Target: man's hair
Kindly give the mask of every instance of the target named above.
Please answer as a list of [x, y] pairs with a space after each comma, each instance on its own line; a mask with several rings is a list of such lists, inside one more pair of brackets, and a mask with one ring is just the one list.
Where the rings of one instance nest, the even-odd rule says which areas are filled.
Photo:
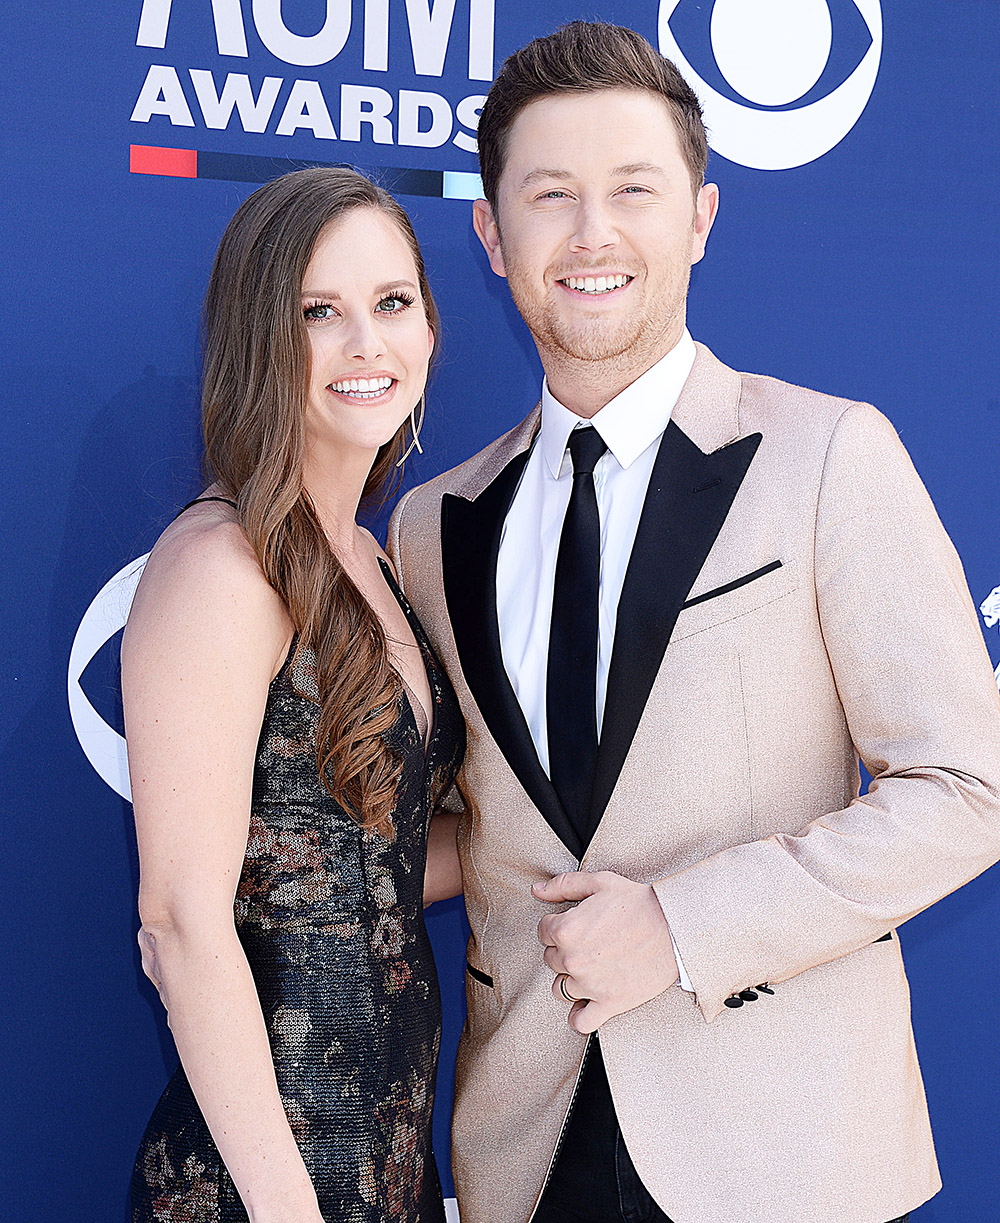
[[673, 63], [658, 53], [643, 36], [627, 28], [607, 23], [575, 21], [544, 37], [537, 38], [507, 58], [489, 91], [478, 126], [479, 157], [485, 196], [496, 214], [498, 188], [506, 157], [510, 130], [518, 115], [527, 105], [540, 98], [566, 92], [589, 93], [605, 90], [644, 90], [662, 98], [675, 122], [681, 148], [695, 192], [703, 185], [708, 155], [707, 139], [699, 100]]

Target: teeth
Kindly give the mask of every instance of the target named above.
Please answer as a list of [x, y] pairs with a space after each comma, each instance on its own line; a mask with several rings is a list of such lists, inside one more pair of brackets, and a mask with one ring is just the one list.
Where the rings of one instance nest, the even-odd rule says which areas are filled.
[[571, 289], [591, 294], [598, 294], [608, 292], [625, 286], [632, 278], [622, 273], [610, 276], [588, 277], [567, 277], [561, 282]]
[[371, 398], [377, 397], [390, 388], [394, 380], [386, 376], [369, 379], [347, 379], [335, 382], [330, 384], [330, 389], [337, 393], [354, 395]]

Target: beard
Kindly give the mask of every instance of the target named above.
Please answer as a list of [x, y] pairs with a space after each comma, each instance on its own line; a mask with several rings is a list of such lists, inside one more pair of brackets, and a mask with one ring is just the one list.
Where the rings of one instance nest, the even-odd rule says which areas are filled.
[[[680, 259], [668, 269], [657, 291], [651, 293], [648, 278], [641, 280], [641, 296], [627, 314], [607, 317], [576, 315], [551, 299], [562, 290], [553, 287], [549, 295], [541, 296], [518, 263], [506, 262], [506, 272], [511, 295], [543, 358], [547, 354], [556, 360], [607, 364], [622, 367], [659, 359], [665, 340], [675, 328], [678, 317], [683, 319], [691, 264]], [[602, 268], [594, 268], [592, 273], [600, 276]]]

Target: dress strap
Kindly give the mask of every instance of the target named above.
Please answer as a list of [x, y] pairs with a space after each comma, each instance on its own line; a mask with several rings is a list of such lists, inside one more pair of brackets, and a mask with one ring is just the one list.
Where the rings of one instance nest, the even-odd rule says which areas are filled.
[[228, 498], [217, 496], [208, 496], [194, 499], [190, 501], [179, 510], [175, 516], [178, 517], [193, 505], [205, 502], [221, 502], [229, 505], [236, 509], [237, 507], [235, 502]]

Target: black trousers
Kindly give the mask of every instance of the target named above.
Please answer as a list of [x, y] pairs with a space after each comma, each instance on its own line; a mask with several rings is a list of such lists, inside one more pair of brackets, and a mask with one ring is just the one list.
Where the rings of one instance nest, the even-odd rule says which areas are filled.
[[[618, 1125], [598, 1040], [593, 1038], [573, 1111], [566, 1128], [563, 1144], [535, 1216], [533, 1223], [672, 1223], [667, 1215], [659, 1208], [642, 1183], [632, 1163]], [[907, 1223], [908, 1215], [889, 1223]]]

